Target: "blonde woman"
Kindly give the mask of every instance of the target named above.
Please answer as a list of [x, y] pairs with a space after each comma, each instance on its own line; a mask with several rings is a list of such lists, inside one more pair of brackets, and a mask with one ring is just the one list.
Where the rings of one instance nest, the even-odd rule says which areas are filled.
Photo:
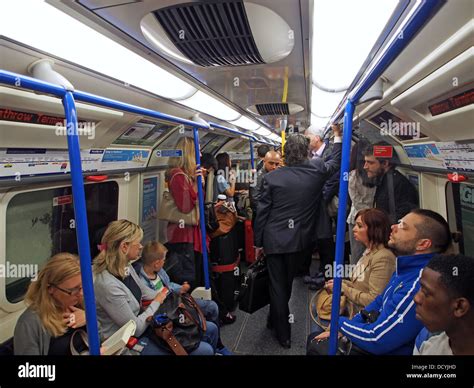
[[[83, 306], [83, 295], [79, 261], [76, 255], [68, 253], [59, 253], [51, 258], [39, 273], [37, 280], [31, 283], [25, 297], [25, 302], [28, 307], [18, 320], [14, 334], [14, 349], [15, 355], [71, 355], [70, 346], [70, 341], [74, 331], [85, 326], [86, 322]], [[78, 335], [77, 338], [78, 343], [74, 342], [75, 348], [79, 351], [87, 350]]]
[[[181, 284], [188, 282], [192, 289], [201, 284], [201, 258], [202, 250], [201, 236], [199, 226], [185, 225], [169, 222], [167, 228], [167, 247], [169, 251], [169, 265], [166, 269], [169, 275], [174, 282]], [[175, 148], [182, 151], [182, 157], [170, 158], [169, 167], [166, 174], [166, 178], [169, 190], [178, 210], [182, 213], [189, 213], [193, 211], [198, 201], [197, 176], [202, 174], [201, 169], [196, 169], [194, 139], [187, 137], [182, 137]]]
[[[171, 354], [167, 350], [156, 345], [149, 336], [147, 319], [155, 313], [166, 298], [166, 293], [152, 290], [143, 284], [131, 263], [139, 258], [143, 247], [141, 243], [143, 232], [139, 226], [127, 220], [117, 220], [109, 224], [102, 238], [100, 247], [101, 251], [94, 261], [94, 267], [95, 279], [94, 284], [97, 308], [97, 316], [105, 338], [110, 336], [130, 320], [135, 321], [136, 325], [135, 337], [139, 337], [139, 344], [135, 348], [142, 355], [164, 355]], [[217, 339], [217, 327], [210, 322], [204, 340], [209, 342], [201, 342], [200, 346], [190, 354], [197, 355], [214, 355], [214, 348], [210, 344], [216, 345]], [[146, 308], [142, 301], [152, 301]]]

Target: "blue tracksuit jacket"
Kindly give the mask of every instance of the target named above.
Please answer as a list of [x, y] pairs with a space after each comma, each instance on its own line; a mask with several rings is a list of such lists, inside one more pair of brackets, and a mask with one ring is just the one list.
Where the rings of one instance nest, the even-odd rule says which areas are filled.
[[380, 314], [374, 323], [365, 323], [359, 313], [352, 319], [341, 317], [339, 321], [341, 333], [352, 340], [353, 344], [370, 353], [377, 354], [383, 354], [412, 355], [414, 343], [417, 335], [423, 327], [422, 323], [415, 318], [415, 304], [413, 299], [420, 287], [419, 281], [423, 269], [434, 254], [423, 254], [419, 255], [397, 257], [397, 267], [386, 288], [365, 310], [369, 311], [378, 310]]

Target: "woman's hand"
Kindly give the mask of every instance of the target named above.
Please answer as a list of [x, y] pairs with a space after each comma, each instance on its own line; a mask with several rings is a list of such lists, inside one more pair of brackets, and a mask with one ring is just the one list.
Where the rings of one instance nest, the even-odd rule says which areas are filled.
[[332, 279], [330, 280], [329, 280], [325, 283], [324, 287], [329, 294], [333, 293], [333, 291], [334, 283]]
[[68, 309], [69, 311], [64, 313], [63, 316], [63, 321], [67, 326], [68, 327], [73, 328], [77, 328], [85, 326], [86, 322], [86, 318], [85, 311], [74, 306], [70, 306]]
[[[315, 341], [319, 342], [326, 339], [330, 337], [330, 331], [325, 331], [314, 338], [313, 341]], [[338, 333], [338, 338], [342, 337], [342, 334], [340, 333]]]

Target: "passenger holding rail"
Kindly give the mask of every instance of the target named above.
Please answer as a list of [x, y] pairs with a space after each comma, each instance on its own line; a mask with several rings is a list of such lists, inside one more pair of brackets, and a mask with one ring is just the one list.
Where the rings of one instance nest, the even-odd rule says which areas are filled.
[[394, 157], [378, 157], [374, 155], [374, 147], [380, 146], [387, 147], [393, 147], [385, 143], [378, 143], [367, 148], [364, 152], [364, 168], [369, 178], [375, 179], [376, 187], [376, 191], [374, 197], [373, 207], [385, 210], [389, 215], [391, 222], [395, 222], [403, 217], [413, 209], [418, 207], [418, 195], [415, 188], [408, 179], [395, 169], [394, 161]]
[[287, 348], [291, 347], [291, 330], [289, 320], [289, 309], [288, 305], [291, 295], [293, 279], [298, 268], [301, 264], [303, 252], [309, 247], [314, 231], [315, 218], [317, 206], [321, 198], [322, 188], [327, 178], [340, 167], [341, 145], [340, 129], [336, 126], [332, 126], [336, 137], [333, 150], [334, 156], [331, 161], [326, 163], [322, 159], [308, 160], [308, 139], [300, 134], [289, 135], [284, 147], [285, 166], [265, 175], [263, 179], [263, 190], [258, 205], [255, 226], [256, 231], [254, 240], [257, 252], [263, 248], [266, 255], [270, 281], [270, 311], [268, 326], [275, 327], [278, 340], [283, 347]]
[[[420, 280], [423, 269], [435, 254], [444, 252], [451, 246], [451, 235], [448, 224], [443, 217], [434, 211], [423, 209], [415, 209], [402, 218], [397, 225], [393, 225], [388, 245], [397, 255], [396, 270], [384, 291], [370, 304], [352, 319], [341, 317], [339, 321], [340, 327], [339, 338], [346, 344], [349, 340], [352, 344], [352, 354], [382, 354], [405, 355], [412, 354], [415, 338], [422, 328], [422, 323], [415, 318], [415, 303], [413, 299], [420, 287]], [[321, 334], [313, 333], [308, 337], [307, 353], [311, 355], [318, 354], [327, 354], [329, 331]]]
[[[168, 269], [168, 273], [171, 278], [178, 283], [188, 282], [193, 290], [198, 285], [200, 274], [197, 273], [196, 268], [201, 268], [200, 264], [203, 249], [201, 241], [201, 233], [198, 225], [191, 225], [169, 222], [167, 228], [167, 232], [169, 255], [172, 266]], [[169, 168], [166, 173], [166, 178], [170, 192], [178, 210], [182, 213], [189, 213], [195, 211], [198, 201], [197, 176], [202, 175], [202, 171], [196, 167], [195, 156], [194, 139], [187, 137], [182, 137], [177, 144], [176, 148], [182, 151], [183, 156], [170, 158], [169, 164]]]
[[[110, 223], [102, 238], [101, 251], [94, 261], [94, 267], [95, 279], [94, 284], [96, 299], [98, 320], [102, 327], [104, 337], [108, 338], [121, 327], [132, 319], [136, 324], [135, 336], [139, 338], [139, 344], [133, 349], [139, 351], [141, 355], [168, 355], [172, 353], [156, 345], [150, 337], [147, 319], [153, 316], [165, 299], [167, 294], [163, 292], [159, 292], [152, 290], [143, 284], [131, 263], [140, 257], [142, 249], [141, 241], [143, 237], [143, 231], [138, 225], [126, 220], [118, 220]], [[201, 341], [199, 347], [190, 355], [214, 355], [214, 350], [210, 343], [217, 340], [217, 327], [209, 321], [207, 334], [210, 338], [209, 343]], [[145, 308], [143, 302], [152, 300], [150, 304]]]
[[435, 255], [423, 271], [420, 282], [421, 287], [414, 299], [416, 306], [416, 316], [425, 326], [416, 339], [413, 355], [474, 355], [474, 258], [459, 254], [457, 255]]
[[[39, 273], [37, 279], [31, 282], [25, 297], [25, 302], [28, 307], [19, 318], [16, 325], [14, 335], [14, 355], [71, 355], [71, 338], [76, 330], [86, 325], [86, 320], [83, 302], [82, 284], [80, 270], [80, 265], [78, 257], [69, 253], [58, 253], [50, 259]], [[73, 341], [75, 349], [80, 352], [87, 350], [87, 346], [83, 343], [80, 336], [76, 336]]]
[[[314, 289], [320, 279], [324, 277], [325, 269], [332, 264], [334, 260], [335, 244], [333, 236], [333, 216], [329, 214], [328, 207], [331, 202], [338, 193], [340, 175], [338, 170], [333, 172], [325, 182], [322, 191], [322, 197], [317, 205], [318, 209], [315, 230], [314, 243], [305, 253], [305, 258], [302, 266], [299, 271], [302, 276], [310, 275], [310, 268], [313, 250], [315, 244], [319, 255], [320, 261], [318, 273], [312, 277], [306, 276], [304, 281], [310, 284], [310, 288]], [[331, 151], [332, 145], [329, 144], [329, 140], [325, 141], [323, 129], [310, 126], [305, 132], [310, 141], [309, 150], [310, 159], [321, 159], [328, 163], [334, 156]]]

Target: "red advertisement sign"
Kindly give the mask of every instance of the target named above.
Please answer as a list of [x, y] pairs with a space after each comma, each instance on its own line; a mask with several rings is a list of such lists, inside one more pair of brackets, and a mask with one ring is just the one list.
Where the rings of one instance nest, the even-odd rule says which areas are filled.
[[393, 154], [393, 147], [391, 146], [385, 146], [375, 145], [373, 148], [373, 156], [377, 158], [392, 158]]

